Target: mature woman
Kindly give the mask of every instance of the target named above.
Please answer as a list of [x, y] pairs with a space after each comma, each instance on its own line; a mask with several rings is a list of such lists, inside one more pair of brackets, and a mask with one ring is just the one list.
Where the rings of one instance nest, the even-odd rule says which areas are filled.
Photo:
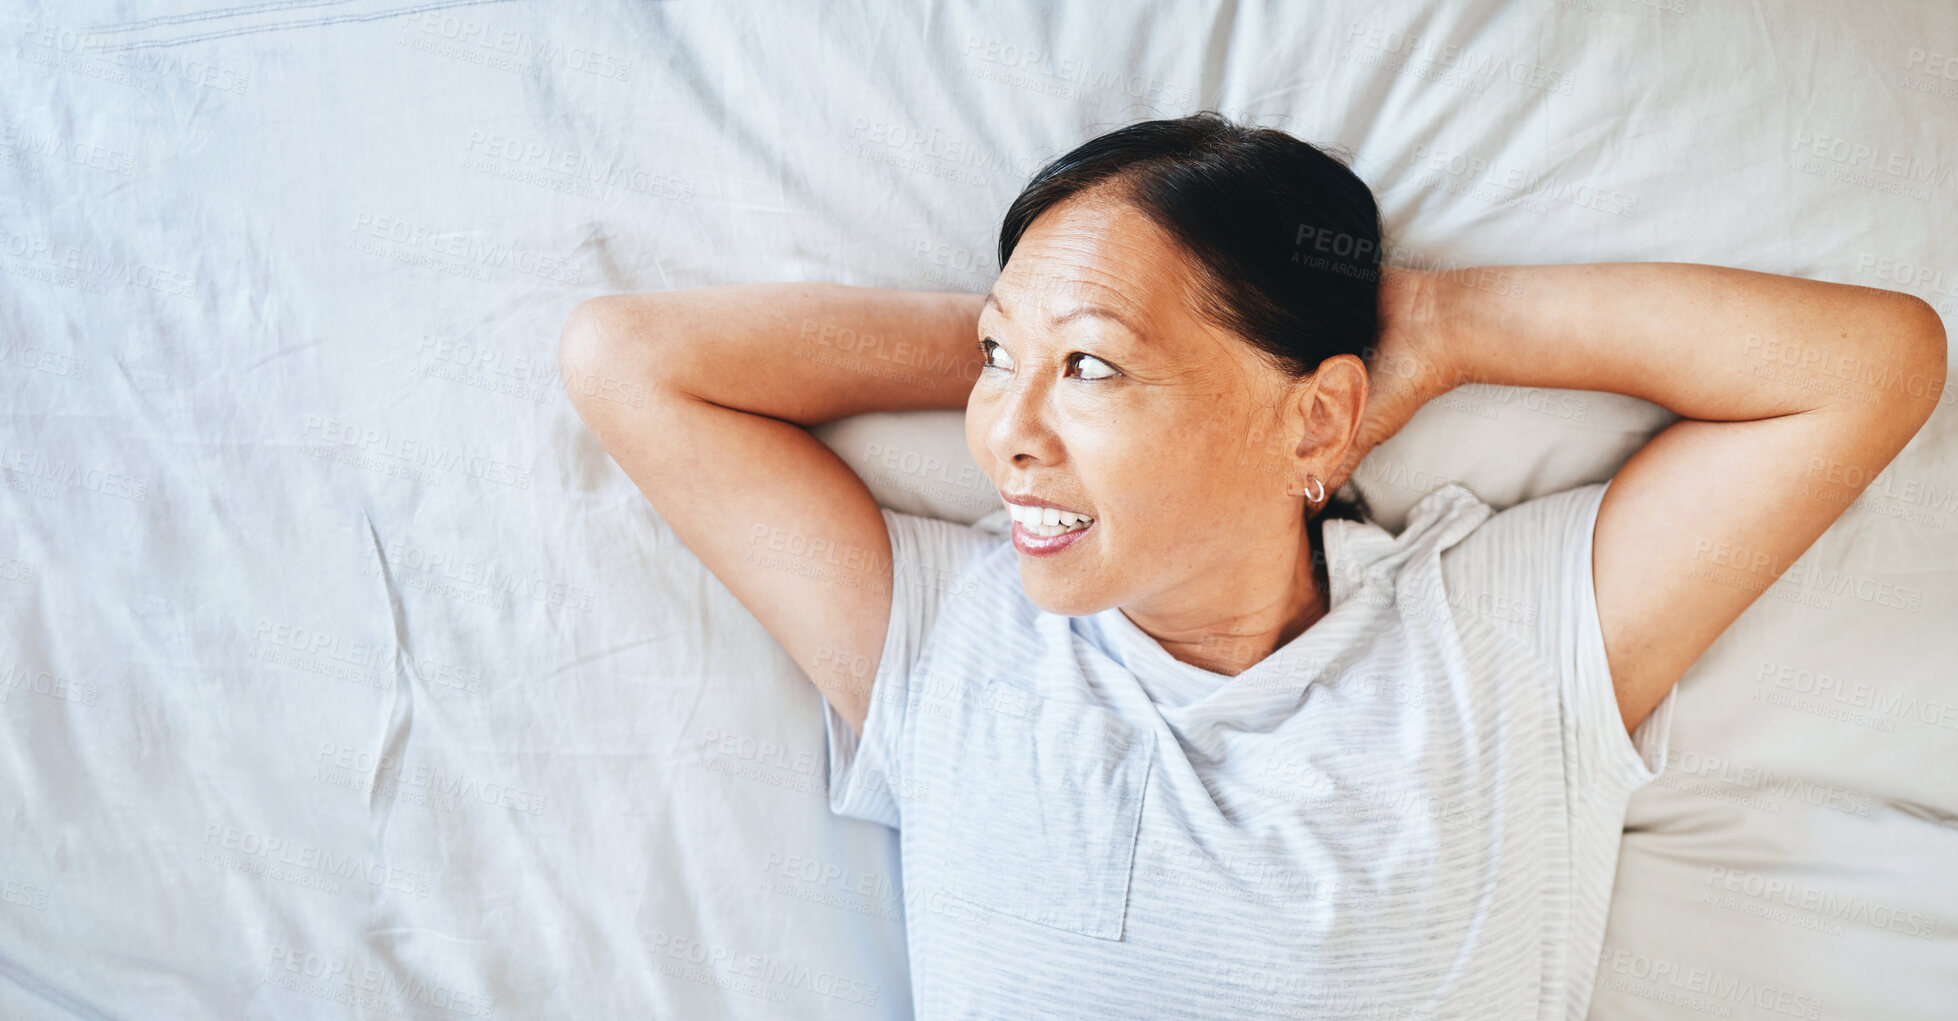
[[[635, 406], [589, 398], [578, 410], [669, 526], [784, 645], [826, 697], [833, 811], [899, 828], [915, 1006], [920, 1016], [1582, 1018], [1590, 996], [1628, 796], [1664, 766], [1674, 682], [1860, 491], [1819, 484], [1816, 464], [1865, 483], [1903, 447], [1931, 412], [1944, 383], [1945, 335], [1927, 304], [1890, 292], [1689, 263], [1510, 266], [1497, 278], [1384, 268], [1374, 198], [1345, 165], [1301, 140], [1206, 115], [1136, 124], [1092, 140], [1043, 169], [1006, 212], [991, 294], [929, 294], [816, 284], [766, 284], [594, 299], [574, 311], [561, 344], [565, 374], [644, 380], [653, 398]], [[1396, 536], [1333, 496], [1367, 453], [1431, 399], [1466, 381], [1631, 393], [1681, 415], [1610, 479], [1495, 512], [1457, 483], [1425, 495]], [[880, 509], [855, 473], [805, 429], [864, 411], [964, 408], [970, 450], [1013, 516], [1011, 544], [984, 530]]]

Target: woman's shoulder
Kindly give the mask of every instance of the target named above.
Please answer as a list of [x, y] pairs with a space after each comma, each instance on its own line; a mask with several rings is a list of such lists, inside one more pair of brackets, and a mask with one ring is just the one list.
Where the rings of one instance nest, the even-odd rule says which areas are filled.
[[1326, 520], [1321, 524], [1331, 566], [1344, 575], [1343, 582], [1350, 588], [1358, 588], [1371, 581], [1396, 582], [1411, 568], [1438, 562], [1442, 553], [1455, 546], [1492, 516], [1492, 508], [1461, 483], [1449, 482], [1421, 496], [1394, 522], [1392, 513], [1379, 515], [1388, 522], [1371, 518]]
[[985, 517], [972, 524], [882, 508], [889, 531], [894, 615], [909, 618], [921, 637], [943, 631], [993, 633], [1035, 613], [1021, 586], [1009, 532], [1003, 535], [993, 529]]
[[1002, 551], [1011, 552], [1010, 533], [1003, 535], [991, 525], [989, 516], [971, 524], [880, 507], [888, 529], [894, 582], [926, 585], [946, 595], [977, 596], [976, 578], [989, 559], [996, 560]]

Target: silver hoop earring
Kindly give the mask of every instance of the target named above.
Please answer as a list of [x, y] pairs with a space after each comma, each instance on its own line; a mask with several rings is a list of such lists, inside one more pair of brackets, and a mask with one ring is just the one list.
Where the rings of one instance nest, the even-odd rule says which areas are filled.
[[1323, 483], [1316, 475], [1310, 477], [1310, 481], [1317, 485], [1319, 489], [1319, 496], [1313, 496], [1308, 495], [1308, 499], [1311, 503], [1316, 504], [1324, 500], [1325, 494]]

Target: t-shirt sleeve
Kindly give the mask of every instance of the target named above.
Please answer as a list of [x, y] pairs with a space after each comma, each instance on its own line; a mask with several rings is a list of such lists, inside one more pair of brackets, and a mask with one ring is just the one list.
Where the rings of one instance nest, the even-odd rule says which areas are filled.
[[1575, 772], [1570, 782], [1587, 789], [1626, 795], [1656, 779], [1667, 761], [1675, 687], [1631, 736], [1627, 734], [1606, 655], [1597, 608], [1592, 556], [1595, 523], [1609, 481], [1585, 485], [1526, 501], [1495, 514], [1441, 555], [1453, 601], [1495, 624], [1554, 670], [1559, 688], [1563, 733]]
[[829, 804], [835, 814], [899, 828], [906, 791], [904, 741], [914, 700], [919, 657], [948, 602], [973, 596], [976, 589], [970, 569], [973, 559], [1008, 540], [981, 528], [881, 508], [890, 538], [893, 582], [890, 616], [882, 649], [873, 676], [867, 714], [860, 737], [825, 698], [824, 707], [827, 734]]

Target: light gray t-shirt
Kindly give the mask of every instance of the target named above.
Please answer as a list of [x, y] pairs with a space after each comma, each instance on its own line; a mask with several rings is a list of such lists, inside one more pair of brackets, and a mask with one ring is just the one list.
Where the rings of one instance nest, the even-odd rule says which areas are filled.
[[1399, 536], [1371, 522], [1324, 521], [1332, 609], [1299, 637], [1234, 678], [1179, 662], [1116, 608], [1080, 618], [1047, 614], [1026, 598], [1011, 541], [991, 530], [886, 510], [897, 586], [862, 740], [826, 705], [832, 811], [898, 828], [909, 961], [917, 1017], [1365, 1018], [1583, 1019], [1592, 991], [1628, 797], [1664, 768], [1674, 697], [1670, 694], [1630, 740], [1616, 704], [1595, 606], [1589, 551], [1604, 482], [1528, 501], [1500, 513], [1452, 482], [1420, 500]]

